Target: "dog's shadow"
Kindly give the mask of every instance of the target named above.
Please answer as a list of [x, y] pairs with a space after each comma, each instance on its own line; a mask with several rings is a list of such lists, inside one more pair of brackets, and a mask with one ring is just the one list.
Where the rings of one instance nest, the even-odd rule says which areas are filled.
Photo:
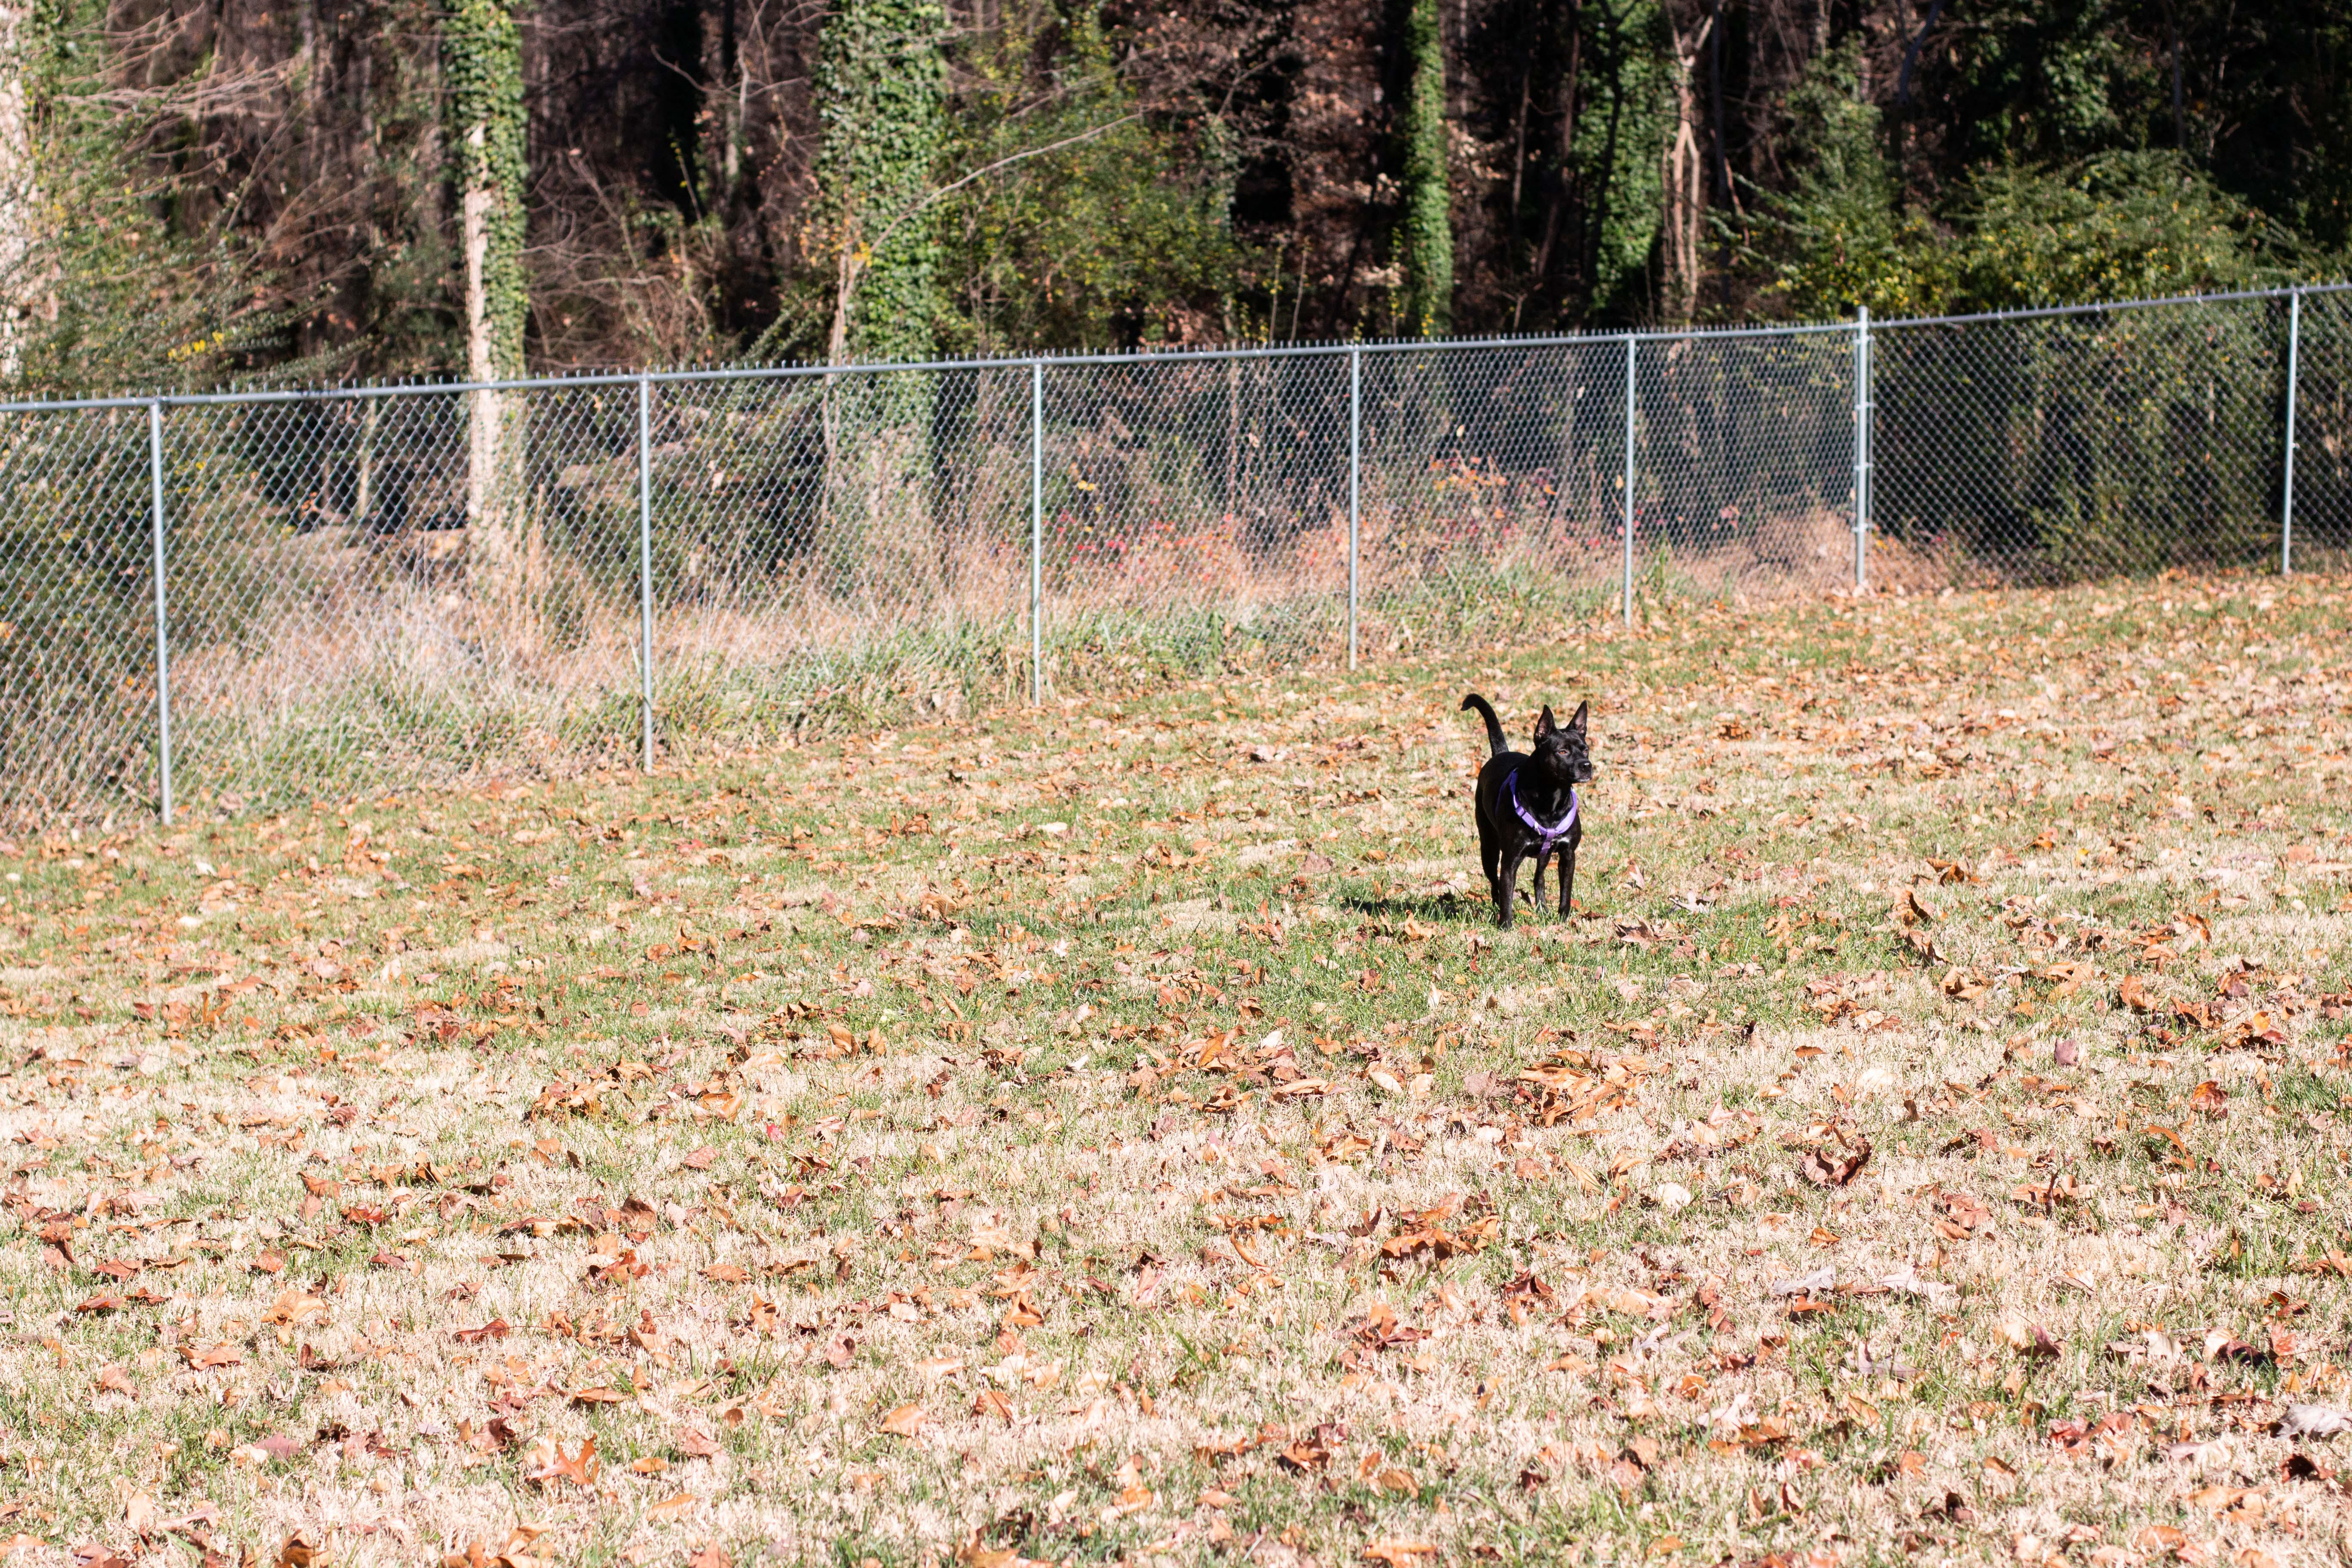
[[1339, 906], [1363, 916], [1391, 919], [1418, 918], [1432, 921], [1461, 921], [1484, 913], [1491, 918], [1490, 902], [1449, 891], [1433, 894], [1412, 894], [1393, 893], [1379, 896], [1361, 892], [1344, 895], [1337, 900]]

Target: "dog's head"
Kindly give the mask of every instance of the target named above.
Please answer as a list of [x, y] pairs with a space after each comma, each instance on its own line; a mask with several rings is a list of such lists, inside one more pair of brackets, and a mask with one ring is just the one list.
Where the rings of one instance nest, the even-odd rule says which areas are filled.
[[1543, 710], [1534, 730], [1531, 761], [1534, 767], [1552, 783], [1565, 787], [1591, 781], [1595, 773], [1590, 756], [1588, 730], [1589, 704], [1581, 702], [1566, 726], [1558, 725], [1548, 704]]

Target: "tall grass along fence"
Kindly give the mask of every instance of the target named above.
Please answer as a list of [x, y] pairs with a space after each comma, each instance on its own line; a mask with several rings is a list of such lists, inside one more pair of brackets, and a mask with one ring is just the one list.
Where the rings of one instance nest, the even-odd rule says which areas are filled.
[[2177, 566], [2291, 569], [2352, 552], [2352, 292], [2315, 289], [1977, 317], [1439, 344], [1388, 343], [934, 364], [652, 373], [458, 386], [401, 386], [0, 404], [0, 823], [120, 816], [194, 798], [214, 810], [493, 771], [550, 771], [750, 747], [814, 720], [1039, 700], [1048, 689], [1264, 661], [1380, 655], [1470, 635], [1491, 639], [1621, 611], [1652, 592], [1758, 598], [1843, 587], [2047, 583]]

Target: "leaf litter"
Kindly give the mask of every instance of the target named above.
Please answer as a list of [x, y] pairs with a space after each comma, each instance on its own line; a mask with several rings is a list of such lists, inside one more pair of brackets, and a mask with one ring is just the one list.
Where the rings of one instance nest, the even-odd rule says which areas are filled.
[[[352, 801], [152, 829], [25, 832], [0, 843], [15, 883], [0, 921], [9, 1364], [26, 1417], [0, 1451], [1, 1510], [29, 1552], [128, 1563], [160, 1531], [221, 1562], [535, 1568], [599, 1554], [716, 1568], [762, 1554], [1011, 1564], [1112, 1555], [1423, 1564], [1519, 1552], [1841, 1563], [1874, 1540], [1983, 1551], [2307, 1561], [2340, 1521], [2325, 1447], [2342, 1432], [2350, 1248], [2316, 1162], [2340, 1138], [2352, 995], [2330, 922], [2348, 899], [2341, 584], [2173, 580], [2056, 593], [1853, 601], [1767, 612], [1693, 608], [1485, 664], [1394, 663], [1305, 689], [1264, 668], [884, 733], [825, 732], [751, 759]], [[1477, 744], [1451, 710], [1475, 685], [1512, 712], [1591, 695], [1599, 761], [1577, 913], [1491, 930], [1464, 801]]]

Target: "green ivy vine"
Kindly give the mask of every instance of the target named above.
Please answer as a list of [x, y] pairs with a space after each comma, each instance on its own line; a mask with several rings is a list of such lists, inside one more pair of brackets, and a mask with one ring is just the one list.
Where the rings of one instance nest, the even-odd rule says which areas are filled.
[[483, 192], [489, 197], [483, 278], [493, 371], [499, 376], [521, 374], [529, 294], [522, 260], [528, 161], [520, 39], [512, 0], [449, 0], [442, 20], [442, 41], [452, 157], [458, 193]]
[[1423, 337], [1444, 336], [1450, 331], [1454, 270], [1445, 112], [1446, 84], [1440, 0], [1412, 0], [1404, 23], [1409, 80], [1402, 128], [1403, 205], [1401, 256], [1410, 327]]
[[840, 0], [822, 34], [814, 80], [823, 138], [816, 174], [833, 242], [850, 258], [856, 280], [848, 315], [847, 348], [859, 359], [924, 359], [934, 353], [940, 301], [938, 279], [942, 258], [934, 209], [927, 205], [946, 129], [946, 68], [940, 47], [948, 22], [940, 0]]

